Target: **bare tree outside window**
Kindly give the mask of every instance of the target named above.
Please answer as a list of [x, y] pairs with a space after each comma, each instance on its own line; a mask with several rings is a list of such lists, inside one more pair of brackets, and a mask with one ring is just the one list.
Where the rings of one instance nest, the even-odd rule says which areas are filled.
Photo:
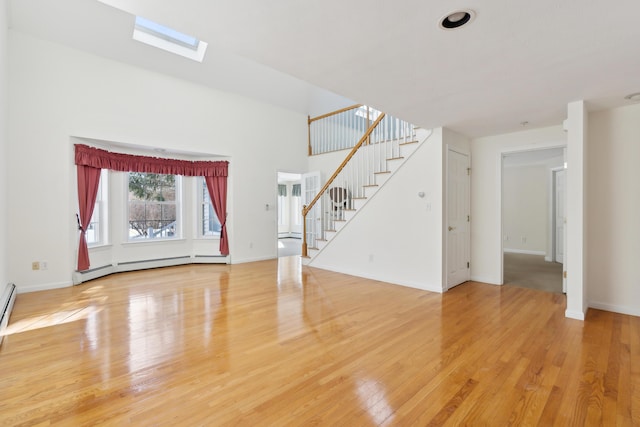
[[177, 216], [176, 175], [170, 175], [134, 172], [129, 172], [129, 240], [160, 238], [172, 238], [177, 237], [178, 231]]

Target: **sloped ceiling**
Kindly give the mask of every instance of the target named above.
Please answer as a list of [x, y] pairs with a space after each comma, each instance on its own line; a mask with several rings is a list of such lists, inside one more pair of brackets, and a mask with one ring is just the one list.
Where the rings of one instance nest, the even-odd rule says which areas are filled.
[[[623, 96], [640, 90], [640, 1], [620, 0], [613, 2], [576, 0], [520, 2], [505, 0], [368, 1], [232, 0], [186, 0], [167, 2], [152, 0], [13, 0], [10, 4], [11, 28], [93, 53], [202, 84], [248, 96], [314, 116], [357, 100], [425, 127], [445, 126], [471, 137], [477, 137], [519, 130], [521, 121], [529, 121], [529, 128], [560, 124], [566, 116], [566, 103], [584, 99], [593, 110], [630, 104]], [[130, 40], [135, 15], [140, 15], [207, 41], [210, 49], [201, 65]], [[456, 31], [441, 30], [437, 24], [448, 12], [471, 7], [476, 13], [475, 21]]]

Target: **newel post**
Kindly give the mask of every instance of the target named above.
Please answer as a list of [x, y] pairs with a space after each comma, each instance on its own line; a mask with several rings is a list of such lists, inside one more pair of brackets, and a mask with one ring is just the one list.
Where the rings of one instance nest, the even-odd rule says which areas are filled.
[[306, 222], [306, 217], [307, 213], [306, 210], [307, 206], [303, 205], [302, 215], [303, 223], [303, 231], [302, 252], [301, 252], [303, 257], [307, 257], [307, 243]]

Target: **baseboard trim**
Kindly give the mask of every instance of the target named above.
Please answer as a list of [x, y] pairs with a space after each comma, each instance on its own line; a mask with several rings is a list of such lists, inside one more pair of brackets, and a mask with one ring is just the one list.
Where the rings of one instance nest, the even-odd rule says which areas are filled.
[[74, 272], [72, 275], [72, 284], [76, 285], [102, 277], [117, 273], [143, 270], [148, 269], [175, 266], [193, 264], [229, 264], [228, 256], [216, 255], [195, 255], [193, 256], [183, 256], [146, 260], [130, 261], [97, 267], [81, 272]]
[[472, 275], [470, 279], [472, 281], [488, 284], [501, 286], [502, 284], [492, 278], [491, 278], [487, 276], [476, 276]]
[[382, 282], [394, 285], [402, 286], [431, 292], [442, 293], [446, 290], [442, 286], [425, 284], [418, 282], [397, 280], [397, 278], [382, 276], [377, 276], [359, 271], [352, 270], [334, 267], [334, 266], [312, 264], [308, 264], [310, 267], [322, 269], [352, 276], [359, 277]]
[[17, 292], [15, 284], [9, 282], [5, 287], [5, 288], [2, 294], [2, 300], [0, 300], [0, 344], [1, 346], [4, 336], [3, 330], [4, 331], [8, 325], [10, 317], [15, 301]]
[[234, 259], [233, 264], [237, 264], [262, 261], [277, 259], [277, 255], [273, 255], [275, 256], [258, 257], [252, 258]]
[[19, 286], [17, 288], [17, 293], [19, 294], [33, 292], [71, 287], [74, 283], [70, 281], [63, 281], [65, 282], [50, 283], [33, 285]]
[[612, 304], [594, 301], [589, 301], [589, 307], [592, 308], [622, 314], [636, 316], [640, 317], [640, 308], [636, 307], [631, 307]]
[[511, 249], [505, 248], [502, 250], [506, 253], [510, 253], [523, 254], [531, 255], [546, 256], [546, 252], [544, 251], [525, 250], [521, 249]]
[[565, 313], [565, 317], [577, 320], [585, 321], [585, 313], [578, 311], [570, 310], [566, 310]]

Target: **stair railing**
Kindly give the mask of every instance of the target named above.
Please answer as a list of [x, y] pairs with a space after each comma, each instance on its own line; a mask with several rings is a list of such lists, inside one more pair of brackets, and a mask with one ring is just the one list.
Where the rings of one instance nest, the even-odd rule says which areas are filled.
[[[328, 190], [340, 173], [363, 145], [368, 141], [371, 134], [386, 115], [382, 112], [377, 119], [368, 128], [358, 142], [352, 149], [347, 156], [333, 174], [314, 198], [308, 205], [304, 205], [302, 213], [303, 221], [303, 231], [302, 256], [308, 256], [307, 216], [322, 197], [328, 195]], [[323, 224], [324, 226], [320, 229], [321, 237], [324, 237], [324, 232], [328, 224]], [[315, 247], [315, 236], [313, 236], [313, 243]], [[323, 203], [323, 205], [328, 205], [328, 203]], [[348, 200], [347, 196], [344, 201]]]
[[389, 160], [400, 158], [400, 146], [404, 143], [416, 142], [416, 129], [412, 124], [363, 105], [356, 105], [309, 120], [309, 150], [311, 154], [317, 154], [351, 148], [346, 157], [322, 188], [308, 204], [303, 207], [303, 232], [302, 255], [308, 256], [308, 248], [317, 248], [317, 241], [327, 240], [327, 232], [337, 231], [337, 223], [345, 221], [346, 213], [354, 208], [356, 199], [365, 199], [366, 188], [376, 186], [376, 175], [389, 173], [387, 166]]
[[356, 113], [363, 105], [357, 104], [312, 118], [308, 116], [308, 132], [309, 136], [308, 145], [308, 156], [351, 148], [359, 135], [362, 135], [371, 124], [369, 118], [356, 115]]

